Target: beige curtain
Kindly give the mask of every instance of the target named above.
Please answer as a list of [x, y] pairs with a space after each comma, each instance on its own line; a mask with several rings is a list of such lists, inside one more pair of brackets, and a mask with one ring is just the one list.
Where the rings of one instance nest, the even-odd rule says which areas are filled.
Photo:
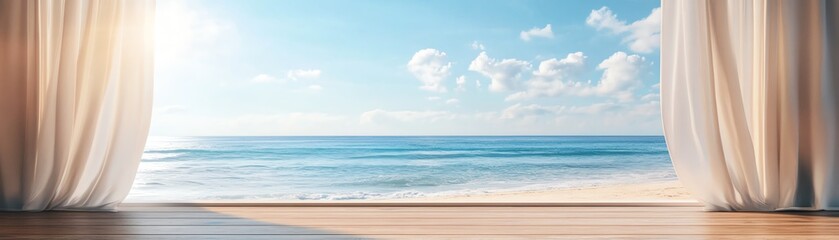
[[113, 210], [129, 191], [142, 153], [149, 127], [152, 101], [154, 1], [140, 0], [83, 0], [79, 1], [43, 0], [20, 1], [0, 0], [0, 107], [0, 209], [33, 211], [63, 209], [84, 210]]
[[693, 0], [689, 1], [663, 0], [662, 5], [661, 92], [664, 130], [673, 163], [680, 179], [710, 210], [724, 210], [839, 209], [839, 93], [839, 2], [826, 0], [783, 1], [775, 0]]

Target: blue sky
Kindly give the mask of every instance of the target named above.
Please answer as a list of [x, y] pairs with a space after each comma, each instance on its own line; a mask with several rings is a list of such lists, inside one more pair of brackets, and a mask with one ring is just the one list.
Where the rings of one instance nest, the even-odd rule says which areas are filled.
[[658, 34], [660, 26], [659, 1], [464, 1], [254, 1], [212, 0], [192, 1], [171, 0], [157, 2], [155, 97], [151, 136], [241, 135], [592, 135], [661, 134], [658, 98], [659, 65]]

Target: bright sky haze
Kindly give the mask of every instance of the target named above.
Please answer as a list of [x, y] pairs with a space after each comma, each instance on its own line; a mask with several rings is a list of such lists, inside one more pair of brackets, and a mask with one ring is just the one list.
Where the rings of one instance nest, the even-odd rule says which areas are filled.
[[447, 0], [301, 1], [168, 0], [157, 2], [155, 94], [151, 136], [367, 135], [661, 135], [658, 88], [660, 12], [658, 0], [592, 1], [527, 1]]

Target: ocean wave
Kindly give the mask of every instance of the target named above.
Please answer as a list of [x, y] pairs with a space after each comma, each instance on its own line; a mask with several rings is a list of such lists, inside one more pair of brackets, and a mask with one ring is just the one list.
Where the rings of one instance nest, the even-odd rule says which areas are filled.
[[143, 154], [141, 158], [145, 161], [163, 160], [168, 159], [172, 159], [177, 158], [185, 154], [183, 153], [156, 153], [148, 152]]
[[474, 148], [294, 148], [220, 149], [149, 149], [144, 152], [143, 159], [149, 161], [164, 159], [201, 159], [205, 160], [216, 159], [293, 159], [302, 157], [317, 156], [344, 159], [440, 159], [463, 158], [516, 158], [539, 157], [588, 156], [624, 156], [669, 154], [665, 149], [604, 149], [582, 148], [530, 148], [526, 147], [512, 148], [491, 148], [485, 149], [477, 147]]
[[667, 154], [667, 151], [628, 150], [589, 150], [576, 151], [572, 150], [538, 151], [530, 150], [504, 150], [482, 151], [465, 153], [461, 152], [451, 152], [441, 151], [433, 153], [413, 153], [409, 152], [403, 153], [383, 154], [379, 153], [348, 157], [352, 159], [446, 159], [469, 158], [522, 158], [545, 157], [563, 157], [586, 156], [594, 157], [611, 156], [626, 156], [649, 155], [656, 155]]
[[365, 200], [388, 199], [400, 199], [426, 197], [425, 193], [417, 191], [404, 191], [389, 193], [383, 193], [367, 192], [357, 191], [359, 192], [335, 193], [284, 193], [262, 194], [240, 194], [224, 195], [206, 196], [198, 198], [204, 200], [261, 200], [265, 199], [280, 200], [320, 200], [331, 201], [354, 200]]
[[[637, 174], [623, 174], [604, 177], [597, 177], [573, 180], [562, 180], [535, 182], [516, 182], [492, 181], [485, 179], [458, 187], [436, 188], [410, 189], [394, 191], [379, 187], [366, 191], [335, 191], [341, 189], [353, 189], [342, 186], [336, 186], [332, 188], [317, 190], [302, 188], [289, 188], [280, 192], [266, 193], [264, 187], [250, 186], [251, 181], [245, 182], [230, 190], [252, 189], [246, 193], [240, 193], [234, 194], [214, 191], [210, 192], [176, 191], [170, 188], [162, 188], [155, 190], [154, 186], [136, 183], [134, 189], [142, 192], [134, 192], [131, 201], [140, 201], [154, 199], [179, 200], [330, 200], [334, 201], [351, 200], [388, 200], [413, 198], [457, 196], [529, 191], [555, 190], [573, 188], [606, 186], [620, 184], [635, 184], [677, 180], [674, 173], [666, 171], [659, 171]], [[205, 183], [209, 186], [217, 185], [212, 182]], [[170, 186], [183, 186], [183, 184], [175, 184]]]
[[357, 187], [361, 186], [381, 188], [400, 188], [423, 187], [431, 187], [462, 184], [469, 182], [469, 179], [463, 175], [436, 176], [432, 175], [380, 175], [379, 176], [375, 176], [342, 182], [333, 183], [328, 185], [335, 187]]
[[172, 141], [152, 142], [144, 153], [135, 187], [129, 198], [168, 200], [230, 199], [317, 200], [342, 200], [393, 199], [510, 191], [533, 190], [650, 181], [672, 180], [676, 178], [662, 137], [603, 137], [408, 137], [336, 138], [232, 137], [228, 138], [189, 138]]

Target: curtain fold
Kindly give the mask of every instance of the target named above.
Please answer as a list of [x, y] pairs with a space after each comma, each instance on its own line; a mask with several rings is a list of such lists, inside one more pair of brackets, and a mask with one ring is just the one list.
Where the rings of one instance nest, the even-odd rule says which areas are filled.
[[3, 115], [0, 119], [0, 209], [33, 211], [50, 210], [112, 210], [125, 198], [132, 185], [149, 129], [152, 102], [154, 1], [148, 0], [54, 0], [0, 1], [0, 77], [0, 111]]
[[682, 183], [712, 210], [749, 210], [766, 211], [792, 209], [831, 210], [839, 209], [839, 115], [839, 51], [836, 46], [839, 41], [839, 3], [827, 0], [711, 0], [677, 1], [662, 1], [661, 91], [664, 132], [674, 166]]

